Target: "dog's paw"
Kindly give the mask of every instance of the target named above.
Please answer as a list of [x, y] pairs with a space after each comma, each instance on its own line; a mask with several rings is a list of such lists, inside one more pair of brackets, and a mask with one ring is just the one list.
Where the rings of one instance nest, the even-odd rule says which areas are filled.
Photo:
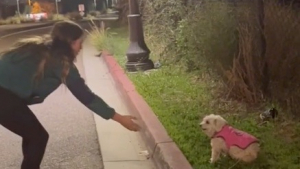
[[216, 160], [212, 158], [211, 157], [209, 162], [212, 164], [215, 163]]

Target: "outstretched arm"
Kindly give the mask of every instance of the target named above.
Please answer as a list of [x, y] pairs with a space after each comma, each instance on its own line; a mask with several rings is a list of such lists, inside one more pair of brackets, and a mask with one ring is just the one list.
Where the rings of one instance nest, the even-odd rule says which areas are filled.
[[93, 93], [85, 83], [84, 79], [82, 78], [81, 77], [75, 65], [72, 65], [74, 66], [70, 68], [69, 74], [66, 80], [66, 84], [68, 88], [75, 97], [83, 104], [98, 115], [105, 119], [113, 119], [113, 120], [118, 122], [129, 130], [136, 131], [140, 128], [140, 127], [131, 120], [136, 118], [129, 116], [124, 116], [119, 114], [112, 108], [107, 104], [100, 97]]
[[[80, 76], [77, 76], [74, 71], [73, 70], [69, 76], [74, 76], [75, 77], [69, 77], [68, 76], [68, 81], [67, 79], [66, 84], [68, 88], [75, 97], [83, 104], [88, 108], [94, 112], [98, 115], [105, 119], [111, 119], [115, 114], [115, 110], [108, 105], [99, 97], [92, 92], [85, 83], [83, 79]], [[73, 75], [76, 75], [76, 77]]]

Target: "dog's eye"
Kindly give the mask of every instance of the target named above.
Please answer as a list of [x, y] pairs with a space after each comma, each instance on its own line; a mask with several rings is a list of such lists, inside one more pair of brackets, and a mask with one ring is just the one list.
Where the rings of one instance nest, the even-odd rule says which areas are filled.
[[209, 121], [206, 121], [206, 124], [209, 124]]

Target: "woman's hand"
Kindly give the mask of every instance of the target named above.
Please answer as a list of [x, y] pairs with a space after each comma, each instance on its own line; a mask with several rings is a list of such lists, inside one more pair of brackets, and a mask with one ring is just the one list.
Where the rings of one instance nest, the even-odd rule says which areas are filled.
[[136, 120], [136, 117], [128, 115], [121, 115], [117, 113], [116, 112], [112, 119], [118, 122], [124, 127], [131, 131], [138, 131], [140, 130], [140, 126], [133, 121], [134, 120]]

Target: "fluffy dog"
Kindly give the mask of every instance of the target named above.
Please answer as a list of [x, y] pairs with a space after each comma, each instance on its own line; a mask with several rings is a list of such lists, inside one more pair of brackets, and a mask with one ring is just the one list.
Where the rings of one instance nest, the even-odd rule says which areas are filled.
[[252, 162], [256, 159], [260, 148], [258, 139], [251, 135], [242, 131], [236, 129], [228, 125], [226, 120], [219, 115], [211, 114], [212, 115], [205, 116], [199, 124], [203, 131], [207, 136], [211, 138], [211, 157], [210, 162], [213, 163], [219, 159], [221, 154], [226, 155], [228, 154], [231, 158], [242, 161], [248, 163]]

